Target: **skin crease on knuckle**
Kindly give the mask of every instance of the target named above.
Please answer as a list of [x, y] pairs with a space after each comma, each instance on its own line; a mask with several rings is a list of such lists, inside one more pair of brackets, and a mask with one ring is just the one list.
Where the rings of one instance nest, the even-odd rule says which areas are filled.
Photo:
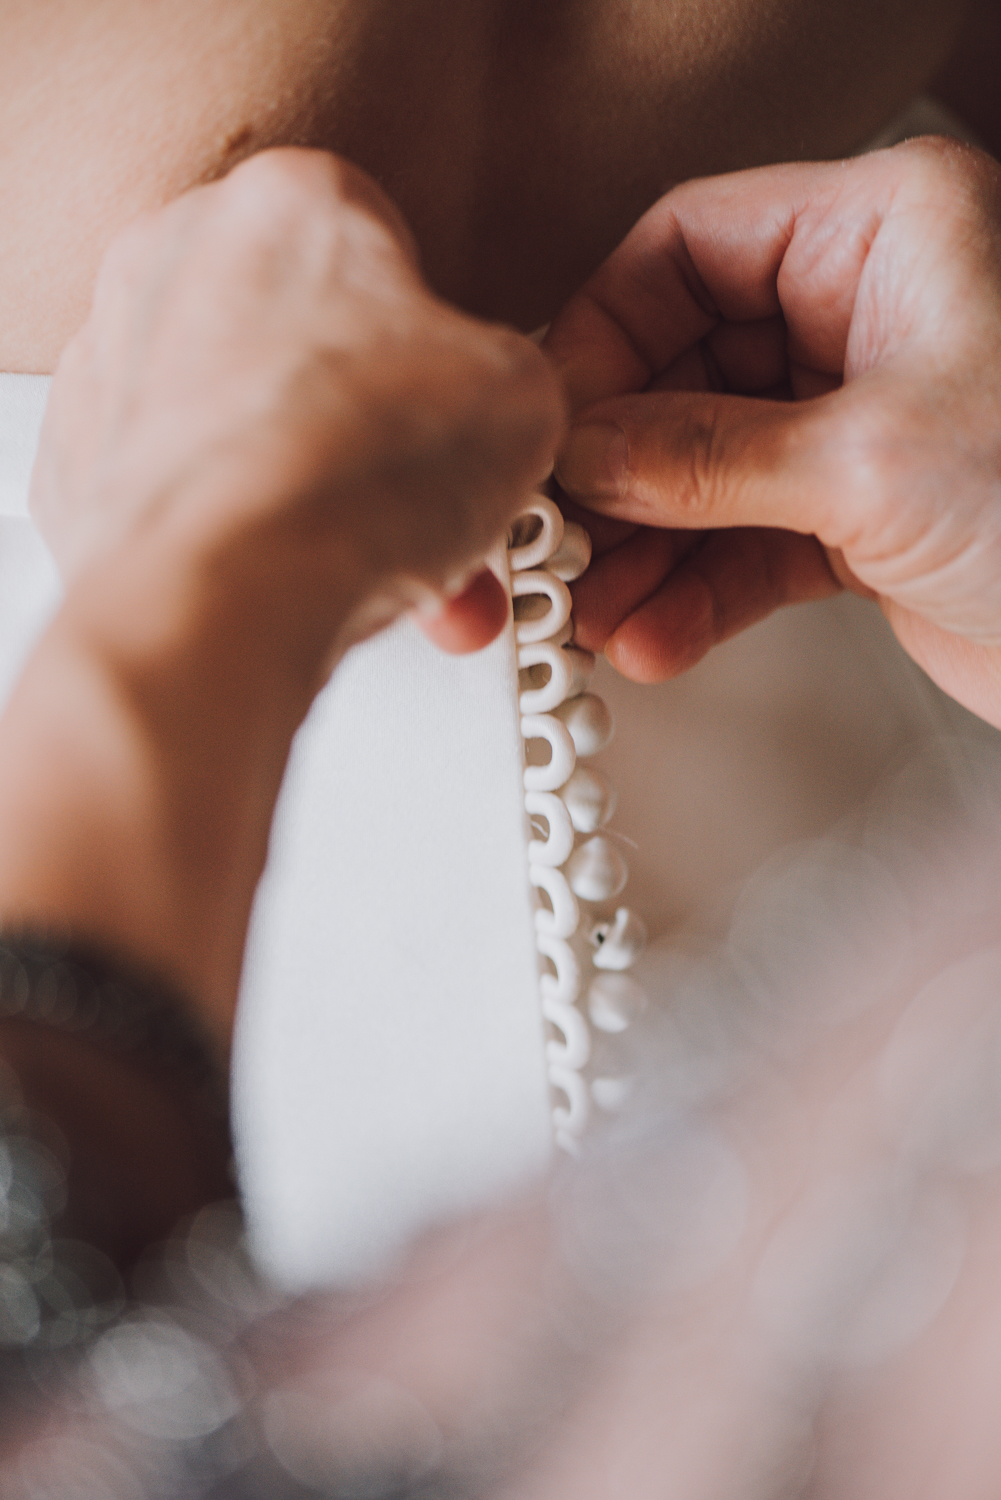
[[667, 524], [685, 529], [696, 529], [711, 519], [720, 497], [720, 480], [724, 456], [719, 421], [713, 407], [689, 401], [666, 422], [659, 409], [651, 410], [639, 398], [623, 412], [615, 411], [616, 423], [625, 440], [625, 451], [615, 493], [602, 500], [602, 508], [614, 518], [623, 510], [630, 520], [657, 526]]

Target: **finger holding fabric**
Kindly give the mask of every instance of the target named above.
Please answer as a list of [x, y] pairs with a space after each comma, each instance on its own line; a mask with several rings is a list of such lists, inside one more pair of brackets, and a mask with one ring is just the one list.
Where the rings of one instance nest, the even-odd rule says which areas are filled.
[[[556, 467], [562, 487], [581, 504], [631, 523], [680, 530], [697, 539], [654, 585], [623, 568], [612, 614], [598, 619], [587, 595], [577, 601], [581, 626], [625, 674], [652, 680], [682, 670], [713, 644], [780, 605], [849, 587], [878, 598], [904, 646], [948, 692], [995, 723], [1001, 718], [997, 662], [1001, 623], [1001, 170], [987, 156], [941, 141], [918, 141], [855, 162], [767, 169], [683, 186], [656, 205], [553, 325], [547, 346], [570, 390], [576, 421]], [[611, 551], [598, 568], [612, 570]]]

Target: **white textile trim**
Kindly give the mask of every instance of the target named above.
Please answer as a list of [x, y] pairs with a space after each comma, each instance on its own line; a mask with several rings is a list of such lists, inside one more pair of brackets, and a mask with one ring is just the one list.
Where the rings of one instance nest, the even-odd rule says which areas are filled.
[[[550, 758], [544, 765], [525, 764], [525, 812], [548, 823], [547, 836], [528, 843], [528, 874], [531, 887], [547, 895], [549, 904], [535, 907], [536, 945], [541, 959], [553, 968], [540, 967], [540, 1010], [550, 1032], [546, 1045], [555, 1144], [575, 1156], [589, 1119], [592, 1096], [601, 1109], [621, 1096], [629, 1080], [594, 1076], [589, 1084], [583, 1073], [593, 1058], [588, 1021], [576, 1005], [583, 995], [585, 950], [590, 945], [590, 968], [627, 969], [638, 959], [646, 939], [645, 925], [626, 908], [603, 910], [624, 885], [629, 871], [617, 849], [604, 836], [593, 836], [615, 809], [610, 788], [603, 798], [602, 815], [584, 827], [572, 817], [579, 800], [567, 789], [579, 759], [601, 750], [611, 737], [612, 721], [602, 700], [585, 691], [595, 664], [592, 655], [570, 644], [571, 595], [564, 581], [580, 577], [590, 564], [591, 541], [581, 527], [565, 521], [554, 501], [537, 493], [517, 519], [510, 538], [508, 556], [521, 681], [519, 695], [522, 740], [550, 743]], [[601, 1011], [591, 1019], [603, 1031], [623, 1031], [631, 1021], [619, 1006], [608, 1026]], [[601, 733], [572, 732], [563, 719], [583, 706], [583, 718], [592, 730], [598, 722]], [[596, 909], [583, 929], [578, 896]], [[544, 613], [518, 614], [533, 600], [549, 604]], [[587, 881], [574, 873], [582, 863], [587, 866]], [[549, 671], [543, 683], [535, 674], [540, 667]]]

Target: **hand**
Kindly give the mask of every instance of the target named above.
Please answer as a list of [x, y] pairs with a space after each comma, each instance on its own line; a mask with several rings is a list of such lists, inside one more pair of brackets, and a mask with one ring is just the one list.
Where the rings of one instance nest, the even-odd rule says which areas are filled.
[[[507, 606], [496, 582], [476, 571], [525, 493], [548, 470], [562, 414], [557, 389], [541, 356], [526, 339], [465, 317], [432, 297], [420, 277], [410, 233], [378, 187], [360, 171], [324, 153], [288, 150], [257, 155], [220, 183], [193, 191], [162, 212], [141, 219], [112, 246], [98, 280], [91, 319], [62, 356], [33, 487], [33, 510], [65, 573], [73, 578], [97, 558], [141, 541], [162, 575], [216, 561], [218, 575], [245, 592], [235, 602], [246, 630], [256, 617], [274, 617], [253, 589], [297, 603], [283, 614], [316, 658], [416, 605], [442, 643], [460, 649], [483, 644], [503, 624]], [[460, 601], [435, 620], [447, 597]]]
[[771, 168], [683, 185], [658, 203], [554, 322], [546, 344], [570, 391], [576, 421], [557, 463], [557, 477], [571, 498], [611, 519], [598, 529], [598, 560], [576, 588], [577, 637], [636, 680], [660, 680], [691, 666], [712, 646], [784, 604], [822, 596], [845, 586], [877, 599], [906, 650], [946, 691], [996, 725], [1001, 717], [1001, 167], [983, 154], [942, 141], [921, 140], [853, 162]]
[[558, 382], [530, 341], [466, 317], [433, 298], [420, 278], [408, 233], [379, 189], [361, 172], [322, 152], [266, 152], [132, 227], [108, 252], [87, 325], [66, 350], [55, 378], [33, 485], [33, 507], [69, 582], [64, 605], [34, 655], [0, 725], [0, 920], [47, 930], [52, 924], [156, 970], [188, 992], [225, 1052], [229, 1043], [247, 923], [293, 735], [341, 652], [409, 608], [418, 609], [430, 634], [455, 650], [483, 645], [507, 618], [507, 597], [482, 563], [528, 492], [550, 468], [564, 413]]

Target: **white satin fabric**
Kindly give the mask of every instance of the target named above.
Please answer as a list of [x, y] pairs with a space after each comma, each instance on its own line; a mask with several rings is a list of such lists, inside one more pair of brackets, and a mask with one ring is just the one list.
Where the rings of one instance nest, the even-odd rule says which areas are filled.
[[407, 621], [345, 660], [297, 739], [282, 796], [248, 953], [237, 1056], [236, 1106], [242, 1174], [259, 1251], [269, 1266], [292, 1284], [365, 1274], [416, 1228], [480, 1203], [546, 1165], [552, 1143], [528, 866], [513, 637], [510, 629], [486, 653], [460, 660], [436, 653]]

